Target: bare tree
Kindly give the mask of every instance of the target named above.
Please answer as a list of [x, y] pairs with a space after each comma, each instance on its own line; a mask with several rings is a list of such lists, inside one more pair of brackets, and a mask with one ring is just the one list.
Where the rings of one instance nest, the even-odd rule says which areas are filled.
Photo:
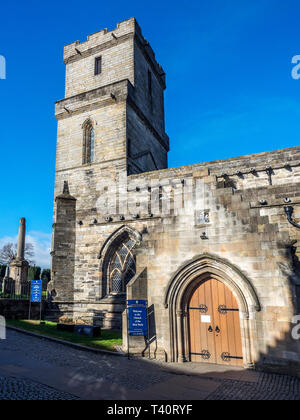
[[[9, 243], [5, 244], [0, 250], [0, 263], [5, 265], [10, 264], [12, 260], [16, 258], [17, 254], [17, 244]], [[25, 258], [31, 266], [35, 262], [31, 259], [34, 257], [34, 247], [31, 243], [27, 243], [25, 246]]]

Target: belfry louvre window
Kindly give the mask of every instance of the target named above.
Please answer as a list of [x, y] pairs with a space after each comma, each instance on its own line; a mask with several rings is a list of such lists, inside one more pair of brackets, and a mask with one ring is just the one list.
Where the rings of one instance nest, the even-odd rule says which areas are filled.
[[136, 265], [135, 258], [132, 251], [135, 245], [135, 241], [127, 237], [127, 239], [123, 240], [119, 245], [113, 254], [108, 267], [109, 288], [111, 293], [126, 293], [126, 286], [136, 273]]
[[102, 57], [97, 57], [95, 60], [95, 75], [97, 75], [101, 74], [102, 70]]
[[84, 129], [83, 150], [83, 163], [93, 163], [95, 160], [95, 132], [93, 126], [90, 121], [89, 122], [85, 124]]

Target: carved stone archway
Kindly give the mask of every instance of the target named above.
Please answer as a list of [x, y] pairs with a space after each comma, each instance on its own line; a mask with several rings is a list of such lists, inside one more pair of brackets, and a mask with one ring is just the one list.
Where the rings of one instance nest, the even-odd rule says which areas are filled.
[[167, 287], [164, 300], [165, 308], [169, 310], [170, 328], [170, 361], [175, 362], [182, 362], [189, 361], [189, 343], [188, 320], [187, 316], [189, 299], [196, 286], [212, 277], [222, 282], [232, 291], [236, 298], [240, 308], [241, 328], [244, 361], [245, 367], [252, 367], [256, 357], [256, 331], [255, 314], [261, 310], [261, 306], [256, 292], [249, 279], [236, 267], [229, 262], [213, 255], [207, 254], [203, 254], [192, 259], [181, 266], [172, 277]]

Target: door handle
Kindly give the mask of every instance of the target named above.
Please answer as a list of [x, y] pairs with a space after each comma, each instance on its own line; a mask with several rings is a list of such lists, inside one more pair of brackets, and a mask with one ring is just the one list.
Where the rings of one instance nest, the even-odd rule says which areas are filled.
[[209, 326], [208, 331], [209, 332], [213, 332], [213, 330], [212, 326]]
[[216, 333], [220, 333], [221, 332], [218, 326], [216, 328]]

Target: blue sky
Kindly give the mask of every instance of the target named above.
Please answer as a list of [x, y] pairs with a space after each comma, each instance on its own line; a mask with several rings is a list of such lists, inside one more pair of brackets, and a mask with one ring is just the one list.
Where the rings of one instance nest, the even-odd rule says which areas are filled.
[[29, 237], [36, 245], [37, 263], [47, 266], [52, 220], [53, 190], [56, 138], [56, 122], [54, 116], [54, 102], [64, 97], [64, 66], [62, 62], [63, 46], [76, 40], [84, 41], [87, 35], [104, 28], [113, 29], [119, 21], [135, 16], [167, 74], [166, 109], [166, 125], [171, 143], [169, 166], [178, 166], [299, 145], [300, 115], [300, 81], [291, 78], [292, 57], [300, 53], [299, 21], [300, 3], [295, 0], [263, 0], [191, 1], [185, 4], [181, 1], [122, 1], [106, 2], [90, 0], [56, 1], [27, 0], [6, 2], [1, 9], [0, 41], [0, 55], [5, 56], [7, 64], [7, 80], [0, 80], [1, 144], [0, 246], [8, 240], [14, 240], [18, 227], [18, 219], [23, 216], [27, 217]]

